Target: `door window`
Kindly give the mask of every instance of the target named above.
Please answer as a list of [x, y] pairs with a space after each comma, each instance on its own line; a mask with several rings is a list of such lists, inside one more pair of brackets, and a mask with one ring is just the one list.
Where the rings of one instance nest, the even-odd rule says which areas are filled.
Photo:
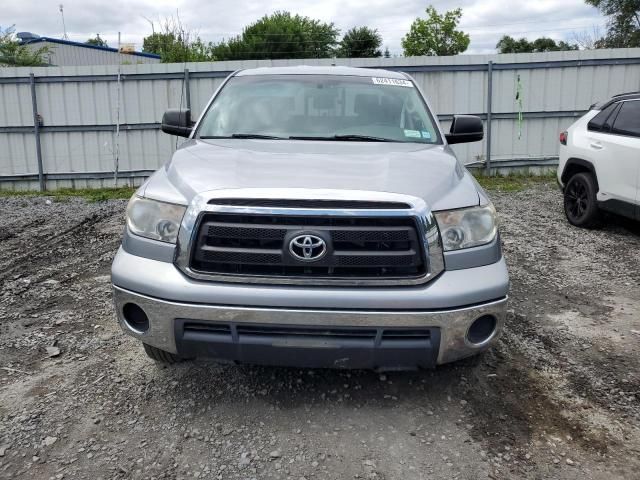
[[615, 103], [610, 105], [595, 116], [588, 124], [588, 130], [595, 131], [602, 131], [606, 121], [607, 121], [614, 111], [618, 108], [619, 104]]
[[616, 134], [640, 137], [640, 100], [635, 100], [633, 101], [629, 101], [623, 102], [620, 110], [616, 118], [611, 131]]

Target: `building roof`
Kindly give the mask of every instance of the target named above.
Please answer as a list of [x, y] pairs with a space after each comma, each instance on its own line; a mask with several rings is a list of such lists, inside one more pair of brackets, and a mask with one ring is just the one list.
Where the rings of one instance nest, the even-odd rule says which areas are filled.
[[[65, 45], [94, 49], [116, 53], [118, 53], [118, 49], [110, 47], [100, 46], [60, 39], [48, 37], [38, 37], [23, 42], [23, 44], [31, 44], [43, 42], [55, 43]], [[143, 52], [121, 52], [122, 54], [145, 57], [149, 58], [160, 59], [160, 55]]]
[[313, 66], [301, 65], [299, 66], [273, 67], [266, 67], [247, 69], [238, 72], [236, 76], [271, 75], [333, 75], [354, 76], [375, 77], [390, 78], [406, 80], [408, 78], [401, 72], [379, 69], [363, 68], [339, 66]]

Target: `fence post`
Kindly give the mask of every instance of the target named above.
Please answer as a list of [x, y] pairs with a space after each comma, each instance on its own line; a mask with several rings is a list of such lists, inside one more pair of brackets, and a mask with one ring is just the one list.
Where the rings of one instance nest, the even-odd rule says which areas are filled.
[[40, 126], [37, 103], [35, 76], [32, 72], [30, 75], [30, 85], [32, 104], [33, 119], [35, 140], [36, 142], [36, 149], [38, 169], [39, 189], [41, 191], [46, 191], [46, 186], [44, 176], [42, 157], [40, 135]]
[[189, 69], [185, 67], [184, 74], [185, 94], [186, 104], [186, 108], [191, 110], [190, 82]]
[[493, 61], [489, 61], [487, 71], [488, 75], [487, 80], [488, 85], [487, 88], [487, 106], [486, 135], [486, 173], [490, 175], [491, 161], [491, 144], [492, 122], [492, 83], [493, 65]]

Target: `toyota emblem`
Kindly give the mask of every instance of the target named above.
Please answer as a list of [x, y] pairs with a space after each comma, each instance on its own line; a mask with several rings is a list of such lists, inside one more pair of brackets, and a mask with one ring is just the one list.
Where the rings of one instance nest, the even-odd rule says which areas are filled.
[[327, 253], [327, 246], [325, 241], [318, 236], [309, 234], [302, 234], [294, 237], [289, 244], [289, 251], [293, 257], [299, 260], [309, 262], [316, 261], [322, 258]]

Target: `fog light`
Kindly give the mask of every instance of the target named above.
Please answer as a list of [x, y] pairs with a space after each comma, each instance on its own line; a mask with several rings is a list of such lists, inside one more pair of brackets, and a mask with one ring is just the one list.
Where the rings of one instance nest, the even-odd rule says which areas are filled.
[[496, 325], [496, 318], [492, 315], [483, 315], [475, 320], [471, 325], [467, 333], [467, 340], [473, 344], [482, 344], [492, 337], [495, 331]]
[[143, 333], [147, 331], [149, 327], [149, 320], [146, 314], [141, 307], [135, 304], [131, 303], [126, 303], [123, 307], [122, 311], [124, 319], [128, 326], [133, 330], [138, 332]]

